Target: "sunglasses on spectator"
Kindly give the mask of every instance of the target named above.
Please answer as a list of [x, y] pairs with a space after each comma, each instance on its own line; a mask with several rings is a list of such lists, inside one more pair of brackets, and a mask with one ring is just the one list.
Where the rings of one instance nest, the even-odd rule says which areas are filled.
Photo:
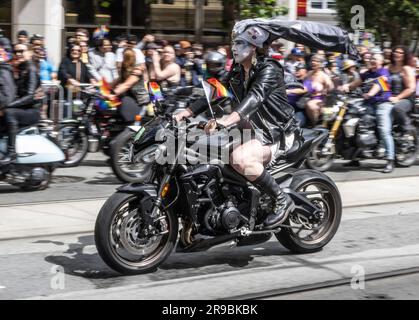
[[81, 52], [81, 49], [72, 49], [71, 52]]
[[402, 51], [393, 51], [393, 53], [400, 54], [404, 54], [404, 52]]
[[22, 54], [28, 50], [22, 49], [20, 50], [14, 50], [14, 53], [16, 54], [20, 53], [18, 54]]

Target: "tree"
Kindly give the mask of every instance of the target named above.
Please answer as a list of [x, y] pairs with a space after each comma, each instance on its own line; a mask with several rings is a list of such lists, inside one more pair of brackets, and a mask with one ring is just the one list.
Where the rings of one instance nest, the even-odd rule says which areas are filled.
[[365, 28], [374, 30], [376, 38], [382, 42], [390, 40], [393, 45], [400, 44], [409, 44], [413, 39], [417, 39], [419, 26], [419, 2], [416, 0], [391, 0], [387, 1], [375, 0], [336, 0], [336, 7], [341, 26], [351, 30], [351, 21], [355, 14], [351, 12], [351, 8], [356, 5], [360, 5], [364, 7], [365, 11]]
[[275, 16], [284, 15], [288, 14], [288, 8], [284, 6], [277, 6], [277, 0], [238, 0], [239, 4], [239, 9], [240, 19], [255, 18], [270, 18]]

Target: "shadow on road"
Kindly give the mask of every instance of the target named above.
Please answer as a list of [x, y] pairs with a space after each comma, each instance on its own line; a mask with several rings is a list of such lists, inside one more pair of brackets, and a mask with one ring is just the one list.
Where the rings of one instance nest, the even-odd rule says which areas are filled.
[[123, 183], [121, 182], [120, 182], [118, 178], [115, 177], [113, 173], [100, 172], [98, 173], [102, 176], [98, 177], [95, 177], [83, 183], [93, 185], [120, 185]]

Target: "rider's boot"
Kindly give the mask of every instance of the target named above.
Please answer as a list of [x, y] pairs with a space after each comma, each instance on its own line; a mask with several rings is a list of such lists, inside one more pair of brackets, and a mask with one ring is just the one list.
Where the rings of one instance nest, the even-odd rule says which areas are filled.
[[295, 205], [293, 201], [288, 194], [284, 193], [276, 182], [274, 178], [270, 175], [268, 171], [264, 170], [262, 174], [259, 178], [254, 181], [254, 184], [263, 192], [267, 194], [273, 198], [272, 213], [268, 215], [264, 222], [264, 227], [267, 229], [273, 229], [285, 221], [289, 214], [291, 212], [295, 209]]
[[385, 173], [391, 173], [394, 169], [394, 160], [387, 160], [386, 166], [384, 168], [382, 172]]
[[15, 162], [17, 158], [16, 149], [16, 140], [17, 132], [18, 130], [16, 126], [10, 126], [9, 130], [8, 141], [8, 152], [4, 157], [0, 159], [0, 165], [6, 165]]

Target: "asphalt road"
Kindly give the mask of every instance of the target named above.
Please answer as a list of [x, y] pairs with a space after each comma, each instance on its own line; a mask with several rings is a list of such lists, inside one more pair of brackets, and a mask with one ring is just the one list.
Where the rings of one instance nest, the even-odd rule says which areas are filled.
[[[292, 255], [273, 238], [267, 243], [255, 246], [231, 248], [223, 244], [206, 252], [183, 254], [174, 252], [157, 272], [136, 276], [120, 276], [106, 266], [97, 254], [92, 234], [53, 236], [0, 241], [0, 299], [23, 299], [28, 298], [45, 299], [215, 299], [236, 297], [241, 295], [340, 279], [419, 266], [419, 201], [400, 204], [348, 208], [344, 210], [342, 223], [334, 239], [320, 252], [307, 255]], [[418, 283], [418, 276], [412, 276], [378, 282], [366, 282], [364, 288], [354, 289], [348, 286], [282, 298], [339, 299], [387, 299], [410, 298], [419, 299], [419, 290], [413, 286]], [[406, 291], [401, 288], [402, 284], [407, 284]]]
[[[122, 183], [115, 177], [106, 161], [106, 157], [100, 153], [89, 154], [81, 166], [75, 168], [57, 169], [54, 173], [50, 187], [46, 190], [37, 192], [21, 192], [19, 188], [0, 183], [0, 205], [24, 203], [32, 203], [50, 201], [57, 201], [100, 198], [108, 198]], [[335, 182], [404, 177], [419, 176], [419, 160], [415, 165], [408, 168], [396, 168], [394, 172], [390, 174], [381, 173], [381, 169], [384, 163], [383, 161], [365, 161], [360, 168], [344, 168], [341, 160], [327, 173]]]

